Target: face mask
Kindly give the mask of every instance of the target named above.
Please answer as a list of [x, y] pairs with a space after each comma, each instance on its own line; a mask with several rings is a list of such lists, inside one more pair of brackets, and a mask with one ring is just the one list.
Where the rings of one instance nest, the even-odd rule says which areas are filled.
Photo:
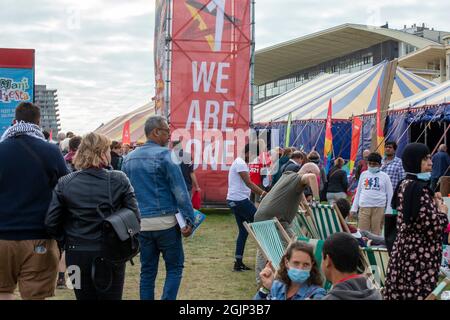
[[368, 167], [368, 171], [372, 173], [372, 174], [376, 174], [376, 173], [380, 172], [380, 168], [378, 167]]
[[293, 268], [289, 268], [288, 272], [288, 276], [292, 282], [301, 284], [302, 283], [309, 279], [310, 275], [310, 270], [304, 270]]
[[425, 173], [420, 173], [416, 174], [416, 175], [419, 180], [428, 181], [431, 179], [431, 172], [423, 172]]

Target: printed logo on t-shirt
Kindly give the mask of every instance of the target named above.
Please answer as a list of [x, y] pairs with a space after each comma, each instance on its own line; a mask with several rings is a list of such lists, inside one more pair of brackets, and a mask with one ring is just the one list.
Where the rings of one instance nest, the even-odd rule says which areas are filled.
[[364, 181], [363, 185], [366, 191], [367, 190], [371, 190], [380, 191], [380, 182], [379, 177], [373, 177], [369, 178], [366, 178]]

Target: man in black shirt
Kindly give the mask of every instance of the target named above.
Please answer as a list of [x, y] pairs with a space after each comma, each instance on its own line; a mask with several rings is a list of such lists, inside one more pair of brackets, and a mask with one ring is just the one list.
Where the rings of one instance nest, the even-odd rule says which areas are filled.
[[173, 141], [173, 150], [175, 154], [180, 161], [180, 168], [182, 172], [185, 182], [191, 198], [192, 198], [192, 189], [194, 186], [194, 191], [200, 192], [200, 188], [193, 168], [192, 158], [190, 153], [184, 151], [182, 148], [181, 140]]

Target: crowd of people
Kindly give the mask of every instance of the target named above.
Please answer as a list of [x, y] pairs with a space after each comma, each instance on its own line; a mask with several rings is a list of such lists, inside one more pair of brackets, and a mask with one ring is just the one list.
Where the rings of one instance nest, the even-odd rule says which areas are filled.
[[[155, 300], [155, 284], [161, 254], [165, 262], [166, 276], [161, 299], [176, 300], [183, 275], [184, 257], [182, 238], [190, 236], [194, 227], [193, 192], [200, 191], [190, 154], [181, 147], [181, 141], [173, 141], [170, 149], [170, 129], [165, 117], [152, 116], [144, 123], [147, 142], [134, 149], [94, 132], [81, 137], [70, 132], [58, 134], [56, 142], [48, 141], [49, 137], [40, 128], [40, 108], [31, 103], [21, 103], [15, 110], [15, 122], [2, 136], [0, 142], [0, 273], [0, 299], [13, 299], [17, 284], [22, 299], [43, 299], [53, 296], [56, 286], [65, 287], [66, 265], [70, 270], [76, 298], [80, 300], [121, 300], [124, 288], [126, 261], [112, 262], [107, 258], [105, 240], [105, 220], [124, 208], [139, 225], [140, 277], [140, 299]], [[353, 191], [341, 157], [336, 157], [333, 167], [327, 172], [317, 151], [306, 152], [292, 148], [277, 148], [271, 151], [259, 140], [256, 156], [252, 156], [252, 144], [247, 144], [231, 165], [228, 176], [227, 204], [235, 218], [238, 229], [233, 272], [252, 271], [252, 265], [243, 261], [248, 233], [243, 223], [271, 220], [276, 216], [289, 236], [293, 236], [292, 224], [299, 208], [321, 202], [336, 206], [348, 224], [349, 233], [335, 233], [325, 240], [320, 265], [311, 245], [296, 241], [285, 243], [287, 249], [276, 269], [258, 250], [255, 262], [256, 280], [260, 288], [253, 299], [297, 300], [312, 299], [338, 300], [351, 299], [374, 300], [390, 300], [425, 299], [438, 284], [443, 245], [448, 239], [448, 209], [436, 189], [440, 177], [447, 174], [450, 159], [443, 145], [433, 157], [426, 145], [413, 143], [406, 146], [400, 158], [396, 156], [397, 144], [390, 141], [385, 143], [385, 155], [365, 150], [352, 175], [355, 187]], [[383, 296], [361, 273], [360, 248], [365, 246], [387, 247], [390, 257]], [[325, 280], [333, 285], [328, 293], [324, 288]], [[178, 214], [186, 223], [180, 228]], [[350, 219], [358, 221], [356, 225], [350, 223]]]
[[[334, 165], [326, 175], [318, 153], [314, 150], [308, 154], [294, 148], [278, 148], [270, 151], [262, 149], [250, 160], [247, 146], [242, 156], [235, 160], [229, 173], [227, 201], [236, 218], [239, 231], [236, 246], [234, 271], [245, 271], [250, 269], [242, 262], [247, 232], [242, 224], [270, 220], [276, 217], [290, 237], [294, 236], [292, 224], [300, 205], [304, 207], [325, 200], [330, 206], [335, 204], [345, 220], [357, 220], [357, 225], [347, 224], [349, 234], [332, 236], [324, 242], [335, 244], [346, 237], [348, 242], [328, 257], [325, 249], [323, 253], [323, 275], [333, 284], [333, 288], [324, 299], [381, 299], [381, 295], [366, 285], [362, 275], [355, 275], [358, 263], [350, 264], [352, 254], [359, 256], [359, 248], [368, 246], [387, 248], [390, 256], [383, 299], [389, 300], [424, 299], [431, 293], [438, 283], [444, 244], [449, 244], [448, 210], [439, 191], [434, 192], [439, 178], [445, 175], [450, 165], [445, 145], [441, 145], [433, 163], [428, 147], [419, 143], [411, 143], [405, 147], [401, 158], [396, 156], [398, 145], [393, 141], [386, 141], [384, 155], [366, 149], [350, 178], [356, 180], [354, 191], [350, 186], [348, 173], [344, 169], [345, 161], [339, 156], [334, 161]], [[256, 282], [261, 288], [254, 299], [323, 299], [320, 289], [315, 293], [315, 288], [321, 285], [313, 271], [314, 257], [308, 256], [312, 249], [295, 242], [289, 246], [277, 272], [258, 249], [256, 260]], [[327, 276], [327, 264], [343, 277]], [[268, 172], [269, 177], [261, 177]], [[272, 182], [263, 184], [264, 180]]]

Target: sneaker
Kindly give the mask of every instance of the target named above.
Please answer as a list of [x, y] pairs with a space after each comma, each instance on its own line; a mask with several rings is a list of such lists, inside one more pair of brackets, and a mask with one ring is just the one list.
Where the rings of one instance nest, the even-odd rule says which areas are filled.
[[236, 262], [234, 264], [233, 271], [238, 272], [247, 271], [252, 269], [248, 267], [245, 264]]
[[65, 280], [64, 278], [59, 278], [57, 281], [57, 289], [66, 289], [66, 285]]

